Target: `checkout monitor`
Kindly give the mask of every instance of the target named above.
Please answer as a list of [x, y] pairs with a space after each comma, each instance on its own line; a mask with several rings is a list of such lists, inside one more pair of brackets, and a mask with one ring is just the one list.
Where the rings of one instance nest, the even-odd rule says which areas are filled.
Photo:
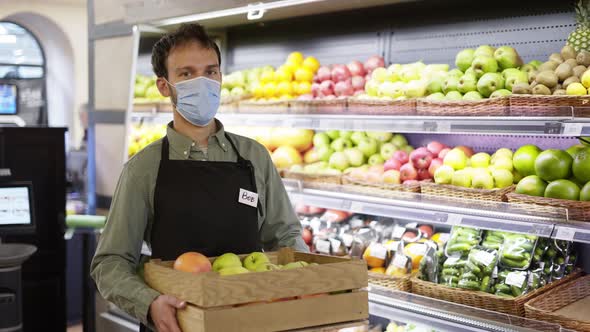
[[0, 182], [0, 236], [10, 235], [14, 234], [33, 233], [35, 229], [35, 225], [32, 184], [29, 182]]

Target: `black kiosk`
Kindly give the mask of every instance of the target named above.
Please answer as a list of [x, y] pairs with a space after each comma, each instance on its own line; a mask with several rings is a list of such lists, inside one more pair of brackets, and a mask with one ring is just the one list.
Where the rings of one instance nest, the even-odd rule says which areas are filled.
[[[0, 243], [0, 313], [0, 331], [22, 331], [23, 327], [22, 308], [22, 280], [21, 276], [22, 264], [38, 249], [31, 244], [5, 243]], [[35, 232], [35, 220], [32, 184], [28, 182], [0, 182], [0, 242], [2, 236], [18, 234], [31, 234]]]

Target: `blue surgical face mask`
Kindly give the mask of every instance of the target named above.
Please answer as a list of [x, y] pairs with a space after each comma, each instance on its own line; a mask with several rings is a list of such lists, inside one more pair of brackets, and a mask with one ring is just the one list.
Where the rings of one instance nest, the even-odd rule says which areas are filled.
[[180, 115], [193, 125], [202, 127], [207, 125], [212, 121], [216, 114], [220, 103], [220, 82], [204, 77], [198, 77], [196, 78], [179, 82], [174, 85], [168, 82], [172, 86], [176, 88], [176, 102], [175, 106]]

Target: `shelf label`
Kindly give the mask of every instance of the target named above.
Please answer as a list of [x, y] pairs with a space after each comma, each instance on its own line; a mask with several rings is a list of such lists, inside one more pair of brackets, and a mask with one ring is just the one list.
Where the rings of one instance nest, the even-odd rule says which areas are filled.
[[451, 131], [451, 123], [446, 121], [439, 121], [437, 124], [437, 132], [444, 133], [450, 133]]
[[573, 240], [576, 233], [576, 230], [571, 228], [565, 227], [561, 227], [561, 226], [557, 228], [557, 232], [555, 238], [561, 240], [571, 241]]
[[489, 252], [482, 250], [481, 251], [477, 251], [474, 256], [474, 259], [479, 262], [486, 266], [492, 265], [491, 264], [494, 259], [495, 255]]
[[575, 136], [580, 136], [582, 132], [583, 125], [580, 123], [566, 123], [564, 126], [564, 135]]
[[408, 260], [408, 258], [404, 255], [396, 255], [392, 263], [395, 267], [402, 268], [406, 268]]
[[330, 239], [332, 249], [334, 250], [332, 251], [337, 251], [340, 247], [342, 243], [341, 241], [331, 238], [333, 239]]
[[516, 272], [510, 272], [506, 277], [506, 281], [504, 282], [508, 285], [513, 286], [520, 288], [522, 288], [526, 279], [526, 273], [524, 273], [520, 271]]
[[406, 228], [401, 226], [396, 225], [395, 227], [394, 225], [394, 229], [392, 233], [392, 238], [395, 239], [401, 239], [406, 230]]
[[341, 238], [342, 240], [342, 241], [346, 247], [351, 247], [352, 243], [354, 238], [353, 235], [349, 234], [342, 234]]
[[324, 240], [318, 240], [315, 245], [315, 249], [320, 253], [325, 254], [330, 254], [330, 241]]
[[397, 251], [400, 241], [388, 241], [385, 245], [386, 249], [389, 251]]
[[358, 202], [356, 201], [352, 201], [350, 205], [350, 206], [349, 210], [352, 212], [362, 213], [364, 207], [363, 203]]
[[462, 216], [455, 214], [448, 214], [447, 220], [446, 223], [453, 226], [460, 225], [462, 221]]
[[370, 247], [370, 256], [373, 257], [380, 259], [385, 259], [387, 254], [387, 249], [381, 244], [377, 243], [373, 243]]

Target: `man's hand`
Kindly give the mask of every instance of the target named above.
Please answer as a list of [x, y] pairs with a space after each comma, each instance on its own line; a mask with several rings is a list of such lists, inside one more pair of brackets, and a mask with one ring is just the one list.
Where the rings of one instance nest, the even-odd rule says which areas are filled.
[[176, 313], [177, 309], [184, 309], [187, 303], [169, 295], [160, 295], [150, 304], [150, 316], [158, 332], [182, 332], [178, 324], [176, 317]]

